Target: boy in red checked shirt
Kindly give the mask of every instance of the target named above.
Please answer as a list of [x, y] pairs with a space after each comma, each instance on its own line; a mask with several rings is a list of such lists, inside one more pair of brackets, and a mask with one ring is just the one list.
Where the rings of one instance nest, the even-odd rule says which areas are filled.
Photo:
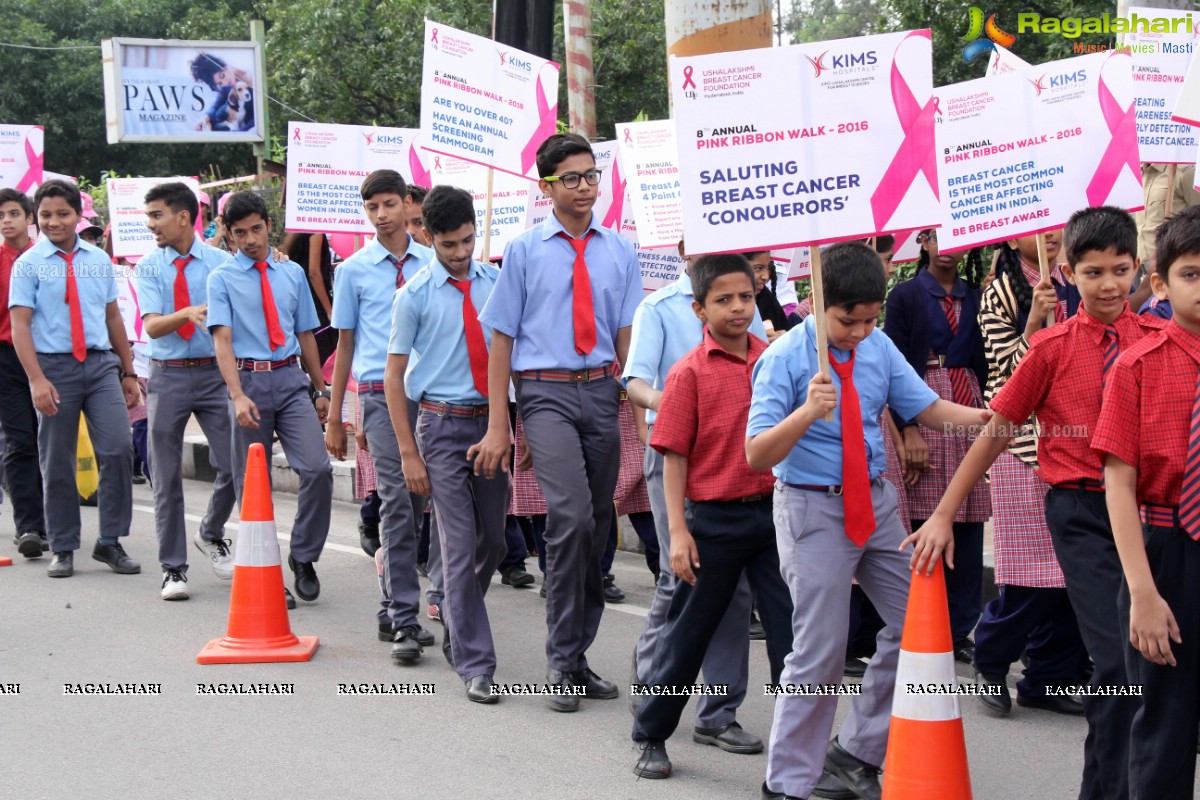
[[[1046, 520], [1084, 643], [1095, 664], [1091, 686], [1126, 686], [1124, 635], [1114, 605], [1121, 584], [1121, 568], [1105, 503], [1101, 459], [1093, 452], [1091, 438], [1100, 417], [1102, 392], [1118, 356], [1164, 326], [1165, 322], [1132, 313], [1126, 301], [1136, 271], [1137, 228], [1129, 213], [1113, 207], [1096, 207], [1075, 212], [1064, 230], [1065, 276], [1081, 291], [1081, 311], [1065, 322], [1034, 334], [1030, 347], [1014, 373], [990, 403], [995, 415], [968, 453], [929, 522], [905, 541], [917, 543], [911, 563], [918, 569], [931, 569], [940, 554], [952, 568], [954, 552], [951, 520], [970, 489], [1005, 449], [1012, 433], [1035, 414], [1041, 429], [1038, 445], [1039, 475], [1051, 486], [1045, 498]], [[1139, 703], [1130, 696], [1085, 696], [1083, 709], [1089, 724], [1080, 797], [1113, 800], [1128, 797], [1130, 727]], [[1018, 686], [1018, 703], [1041, 708], [1063, 698], [1026, 695]], [[1003, 677], [981, 674], [983, 682], [1004, 685]]]
[[667, 778], [672, 770], [664, 745], [677, 726], [689, 696], [671, 693], [695, 683], [711, 639], [733, 597], [743, 570], [756, 593], [758, 607], [766, 632], [772, 684], [778, 684], [784, 660], [791, 649], [791, 599], [780, 572], [772, 504], [773, 474], [753, 470], [746, 461], [744, 439], [751, 399], [751, 371], [768, 343], [748, 332], [755, 315], [755, 281], [749, 262], [741, 255], [702, 256], [691, 265], [695, 313], [707, 325], [703, 342], [681, 359], [668, 373], [649, 445], [664, 454], [664, 490], [670, 530], [670, 561], [673, 572], [681, 579], [670, 604], [646, 687], [664, 693], [648, 695], [636, 714], [632, 737], [642, 752], [633, 771], [644, 778]]
[[1126, 650], [1129, 683], [1142, 688], [1141, 704], [1131, 727], [1129, 796], [1134, 800], [1180, 800], [1193, 797], [1198, 720], [1197, 692], [1200, 676], [1200, 474], [1200, 207], [1191, 207], [1170, 218], [1160, 227], [1156, 241], [1156, 271], [1150, 278], [1157, 297], [1170, 300], [1175, 314], [1165, 328], [1124, 351], [1109, 375], [1092, 448], [1105, 464], [1107, 505], [1124, 575], [1117, 608], [1133, 649]]

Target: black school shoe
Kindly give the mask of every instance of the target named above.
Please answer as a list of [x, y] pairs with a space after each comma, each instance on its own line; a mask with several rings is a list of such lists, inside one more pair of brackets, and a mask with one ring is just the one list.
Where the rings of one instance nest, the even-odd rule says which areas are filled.
[[812, 798], [823, 798], [827, 800], [856, 800], [858, 796], [854, 792], [847, 788], [841, 780], [827, 769], [824, 769], [820, 779], [812, 791]]
[[664, 779], [670, 776], [672, 767], [666, 751], [664, 742], [656, 740], [648, 740], [638, 743], [640, 755], [633, 769], [634, 773], [643, 778], [652, 779]]
[[102, 545], [99, 541], [95, 544], [92, 556], [94, 560], [107, 564], [113, 572], [120, 574], [137, 574], [141, 572], [140, 564], [129, 557], [119, 542], [112, 545]]
[[862, 800], [881, 800], [881, 787], [879, 777], [880, 769], [857, 758], [844, 749], [835, 736], [828, 748], [824, 768], [838, 778], [849, 791]]
[[37, 558], [49, 550], [49, 544], [44, 533], [29, 531], [13, 537], [13, 543], [21, 555], [27, 559]]

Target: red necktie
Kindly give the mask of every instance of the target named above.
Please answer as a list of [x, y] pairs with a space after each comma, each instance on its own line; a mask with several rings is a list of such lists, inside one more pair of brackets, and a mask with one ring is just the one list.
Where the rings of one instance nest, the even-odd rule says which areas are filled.
[[488, 352], [481, 325], [471, 298], [470, 292], [471, 280], [449, 278], [449, 282], [463, 293], [463, 319], [471, 372], [476, 390], [485, 397], [488, 397]]
[[[173, 259], [177, 272], [174, 283], [174, 302], [176, 311], [189, 307], [191, 304], [185, 272], [185, 268], [193, 257], [189, 255], [184, 257]], [[177, 334], [185, 340], [190, 340], [194, 332], [194, 324], [189, 321], [177, 329]]]
[[[971, 386], [966, 368], [955, 367], [947, 369], [951, 385], [951, 399], [957, 404], [974, 407], [976, 405], [974, 392]], [[951, 333], [952, 338], [957, 336], [959, 324], [957, 307], [954, 298], [950, 295], [945, 295], [942, 300], [943, 308]]]
[[852, 350], [850, 359], [844, 363], [837, 363], [830, 352], [830, 365], [840, 378], [842, 390], [840, 399], [843, 460], [842, 486], [846, 534], [858, 547], [862, 548], [876, 527], [866, 453], [864, 430], [858, 393], [852, 378], [855, 355]]
[[590, 280], [584, 255], [588, 241], [596, 232], [590, 229], [586, 236], [581, 239], [573, 239], [563, 231], [558, 234], [571, 244], [576, 254], [573, 265], [573, 275], [572, 284], [573, 292], [572, 315], [575, 339], [575, 348], [578, 354], [585, 355], [593, 350], [597, 342], [594, 308]]
[[262, 300], [270, 347], [273, 350], [283, 346], [287, 341], [279, 322], [278, 312], [267, 275], [268, 262], [260, 261], [253, 265], [260, 272]]
[[71, 329], [72, 351], [75, 358], [81, 362], [85, 361], [87, 354], [87, 348], [82, 313], [73, 263], [74, 253], [66, 253], [60, 250], [58, 254], [66, 261], [66, 282], [65, 301], [68, 306]]
[[1200, 540], [1200, 381], [1198, 381], [1192, 409], [1189, 441], [1181, 488], [1181, 497], [1179, 509], [1180, 525], [1193, 540]]
[[406, 254], [405, 259], [400, 259], [389, 253], [387, 258], [397, 270], [396, 281], [395, 286], [397, 290], [401, 288], [405, 285], [405, 279], [403, 273], [403, 266], [411, 254]]

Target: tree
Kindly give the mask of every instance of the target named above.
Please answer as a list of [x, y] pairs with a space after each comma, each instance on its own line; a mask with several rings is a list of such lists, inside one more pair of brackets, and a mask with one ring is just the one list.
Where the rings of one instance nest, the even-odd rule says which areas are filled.
[[861, 36], [889, 30], [884, 0], [816, 0], [796, 0], [788, 17], [785, 27], [794, 42], [813, 42]]

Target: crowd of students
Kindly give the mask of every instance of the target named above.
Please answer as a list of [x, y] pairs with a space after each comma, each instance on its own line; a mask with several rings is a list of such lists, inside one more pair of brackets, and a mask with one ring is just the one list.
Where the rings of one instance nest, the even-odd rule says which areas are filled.
[[[259, 194], [238, 191], [224, 199], [218, 248], [194, 233], [200, 203], [184, 183], [159, 184], [144, 199], [156, 247], [135, 272], [150, 361], [144, 401], [163, 600], [188, 598], [188, 537], [181, 470], [184, 429], [194, 415], [206, 435], [216, 476], [194, 543], [220, 580], [232, 578], [233, 546], [225, 527], [240, 497], [248, 445], [278, 441], [300, 484], [288, 558], [296, 596], [311, 603], [321, 592], [316, 566], [330, 529], [333, 458], [346, 458], [351, 427], [372, 472], [377, 520], [359, 530], [380, 571], [379, 635], [399, 665], [416, 664], [436, 637], [420, 625], [420, 571], [431, 579], [427, 616], [443, 622], [442, 651], [475, 703], [496, 703], [497, 660], [485, 596], [496, 572], [514, 588], [532, 585], [519, 518], [529, 506], [546, 607], [546, 702], [560, 712], [621, 693], [588, 665], [605, 603], [621, 600], [610, 574], [618, 500], [643, 542], [656, 593], [633, 655], [630, 694], [638, 776], [663, 779], [673, 771], [666, 749], [698, 676], [729, 691], [699, 699], [692, 739], [732, 753], [761, 753], [765, 742], [736, 721], [748, 684], [748, 642], [756, 609], [777, 695], [762, 797], [878, 797], [910, 576], [944, 560], [955, 655], [997, 692], [980, 699], [993, 713], [1010, 714], [1009, 666], [1025, 658], [1017, 705], [1088, 718], [1081, 798], [1191, 797], [1197, 737], [1200, 524], [1200, 208], [1185, 209], [1158, 227], [1154, 269], [1137, 293], [1138, 228], [1124, 210], [1084, 208], [1045, 240], [1054, 275], [1040, 275], [1035, 236], [1002, 245], [991, 274], [976, 252], [942, 253], [934, 230], [922, 231], [919, 271], [889, 291], [891, 237], [828, 246], [822, 256], [827, 353], [820, 353], [811, 301], [780, 293], [769, 251], [692, 257], [678, 281], [644, 297], [635, 247], [592, 217], [600, 175], [586, 139], [558, 133], [538, 148], [537, 168], [554, 213], [510, 243], [499, 266], [475, 262], [476, 214], [470, 194], [447, 185], [414, 192], [395, 170], [371, 172], [360, 191], [375, 237], [335, 268], [317, 238], [292, 239], [291, 262], [274, 249], [271, 214]], [[132, 512], [129, 410], [144, 402], [120, 312], [111, 258], [81, 235], [81, 194], [74, 184], [50, 179], [32, 197], [0, 189], [0, 423], [17, 550], [28, 559], [50, 552], [49, 577], [70, 578], [81, 539], [74, 460], [80, 414], [87, 420], [100, 468], [100, 532], [91, 555], [119, 574], [141, 571], [122, 546]], [[863, 675], [862, 691], [832, 740], [836, 696], [804, 693], [848, 676]], [[993, 520], [998, 596], [982, 608], [983, 522]], [[1150, 291], [1160, 303], [1135, 315]], [[1088, 682], [1083, 698], [1061, 690]], [[1141, 685], [1141, 699], [1113, 690]]]

